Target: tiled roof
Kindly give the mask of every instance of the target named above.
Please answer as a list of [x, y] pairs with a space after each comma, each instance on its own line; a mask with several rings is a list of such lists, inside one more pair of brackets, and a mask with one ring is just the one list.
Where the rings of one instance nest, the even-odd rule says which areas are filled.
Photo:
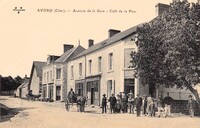
[[64, 53], [65, 54], [62, 54], [60, 58], [59, 58], [54, 62], [64, 62], [71, 59], [72, 58], [78, 54], [79, 54], [86, 49], [84, 48], [80, 45], [79, 45], [76, 47], [72, 48]]
[[33, 64], [34, 68], [35, 66], [37, 76], [40, 77], [42, 77], [42, 69], [46, 64], [46, 62], [36, 61], [34, 61]]
[[103, 48], [115, 43], [134, 33], [136, 32], [137, 27], [139, 27], [143, 25], [143, 23], [138, 25], [137, 25], [133, 27], [122, 32], [116, 34], [109, 38], [105, 40], [90, 47], [78, 55], [73, 58], [74, 59], [75, 59], [88, 54]]
[[22, 84], [18, 87], [18, 89], [22, 88], [26, 88], [24, 87], [28, 86], [29, 82], [29, 78], [26, 78]]
[[60, 58], [59, 58], [54, 62], [65, 62], [65, 61], [77, 47], [74, 47], [70, 49], [60, 56]]

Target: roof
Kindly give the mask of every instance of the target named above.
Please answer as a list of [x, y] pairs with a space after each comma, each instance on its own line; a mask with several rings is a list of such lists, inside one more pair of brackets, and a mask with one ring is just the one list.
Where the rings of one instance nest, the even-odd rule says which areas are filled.
[[18, 87], [18, 89], [23, 88], [24, 88], [29, 85], [29, 81], [30, 79], [29, 78], [25, 78], [24, 82]]
[[72, 48], [67, 51], [63, 54], [62, 54], [60, 58], [59, 58], [54, 62], [64, 62], [71, 59], [72, 58], [78, 54], [79, 54], [86, 49], [84, 48], [80, 45], [77, 46]]
[[60, 56], [60, 58], [59, 58], [54, 62], [64, 62], [71, 54], [77, 47], [74, 47], [70, 49]]
[[[42, 77], [42, 69], [46, 64], [46, 62], [37, 61], [33, 61], [33, 65], [32, 70], [33, 70], [34, 67], [36, 70], [37, 77]], [[31, 74], [30, 76], [32, 79], [32, 72], [31, 70]]]
[[143, 25], [143, 23], [141, 24], [139, 24], [133, 27], [131, 27], [131, 28], [124, 31], [116, 34], [109, 38], [105, 40], [90, 47], [78, 55], [73, 58], [74, 59], [78, 58], [91, 53], [103, 48], [104, 48], [121, 40], [130, 35], [136, 32], [137, 27], [139, 27]]

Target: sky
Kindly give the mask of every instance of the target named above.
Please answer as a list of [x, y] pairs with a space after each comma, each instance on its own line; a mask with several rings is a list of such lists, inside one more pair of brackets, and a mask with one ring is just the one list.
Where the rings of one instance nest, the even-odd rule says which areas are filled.
[[[30, 74], [33, 61], [46, 61], [48, 55], [59, 55], [63, 54], [63, 44], [72, 44], [76, 46], [80, 43], [83, 47], [88, 48], [88, 39], [93, 39], [95, 44], [96, 43], [108, 38], [108, 29], [115, 29], [123, 31], [138, 24], [150, 21], [156, 16], [155, 4], [160, 3], [168, 4], [173, 0], [101, 0], [27, 0], [18, 0], [14, 1], [10, 0], [0, 0], [0, 75], [16, 77], [18, 75], [22, 77]], [[18, 14], [17, 11], [13, 11], [14, 7], [25, 9]], [[198, 0], [189, 0], [189, 2], [195, 2]], [[50, 10], [45, 12], [44, 10]]]

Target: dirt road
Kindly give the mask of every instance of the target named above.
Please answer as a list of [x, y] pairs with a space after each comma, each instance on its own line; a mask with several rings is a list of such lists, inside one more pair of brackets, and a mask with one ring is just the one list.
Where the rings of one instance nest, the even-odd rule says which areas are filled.
[[137, 117], [131, 114], [101, 114], [100, 108], [95, 108], [87, 107], [85, 113], [80, 113], [76, 112], [75, 108], [70, 112], [65, 111], [64, 103], [56, 102], [51, 103], [34, 101], [28, 101], [16, 98], [8, 97], [3, 97], [3, 99], [1, 95], [1, 99], [0, 102], [11, 108], [13, 108], [20, 112], [9, 121], [0, 123], [0, 128], [182, 128], [200, 128], [200, 118], [191, 118], [187, 116], [178, 116], [171, 118], [163, 118]]

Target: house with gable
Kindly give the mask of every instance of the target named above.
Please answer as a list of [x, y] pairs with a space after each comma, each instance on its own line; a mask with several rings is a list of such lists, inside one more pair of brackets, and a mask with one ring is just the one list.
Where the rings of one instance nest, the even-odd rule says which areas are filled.
[[42, 75], [43, 77], [42, 73], [42, 69], [46, 64], [46, 62], [37, 61], [33, 61], [33, 62], [30, 75], [29, 90], [32, 90], [32, 94], [36, 95], [42, 93]]
[[49, 55], [47, 59], [47, 63], [46, 64], [42, 69], [43, 76], [42, 83], [42, 97], [56, 101], [63, 101], [65, 96], [67, 95], [67, 68], [66, 66], [69, 60], [73, 57], [85, 50], [81, 45], [74, 47], [74, 45], [64, 44], [64, 53], [60, 56]]
[[26, 98], [27, 93], [28, 95], [29, 88], [29, 84], [30, 78], [26, 76], [28, 75], [25, 75], [23, 83], [16, 89], [16, 93], [15, 91], [17, 97], [22, 98]]

